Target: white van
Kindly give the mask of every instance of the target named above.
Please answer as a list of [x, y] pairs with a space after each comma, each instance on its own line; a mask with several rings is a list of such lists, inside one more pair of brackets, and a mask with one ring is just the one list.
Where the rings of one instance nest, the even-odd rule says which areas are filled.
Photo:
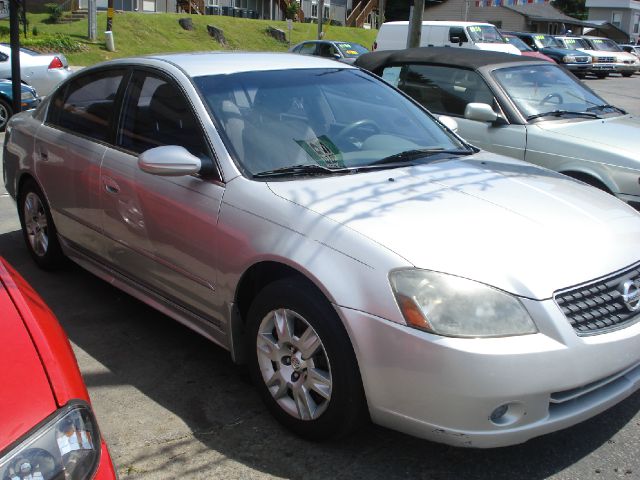
[[[506, 42], [504, 38], [494, 25], [488, 23], [441, 21], [423, 21], [420, 46], [435, 46], [456, 47], [496, 51], [520, 55], [520, 51], [514, 46]], [[374, 50], [393, 50], [406, 49], [409, 25], [408, 21], [385, 22], [381, 27], [373, 47]]]

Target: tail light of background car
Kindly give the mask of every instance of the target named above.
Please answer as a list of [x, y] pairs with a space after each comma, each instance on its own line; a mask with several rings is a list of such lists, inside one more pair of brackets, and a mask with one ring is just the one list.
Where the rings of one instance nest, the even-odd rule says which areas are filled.
[[56, 56], [53, 59], [50, 63], [48, 67], [48, 69], [55, 69], [64, 68], [63, 62], [62, 62], [60, 58]]

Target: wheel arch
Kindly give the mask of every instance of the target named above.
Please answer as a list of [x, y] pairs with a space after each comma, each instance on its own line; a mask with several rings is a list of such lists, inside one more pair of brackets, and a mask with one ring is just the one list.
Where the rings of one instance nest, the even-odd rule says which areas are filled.
[[559, 172], [561, 173], [575, 179], [583, 182], [596, 188], [598, 188], [612, 195], [616, 189], [611, 186], [613, 182], [604, 179], [599, 175], [593, 172], [584, 171], [582, 170], [570, 169]]

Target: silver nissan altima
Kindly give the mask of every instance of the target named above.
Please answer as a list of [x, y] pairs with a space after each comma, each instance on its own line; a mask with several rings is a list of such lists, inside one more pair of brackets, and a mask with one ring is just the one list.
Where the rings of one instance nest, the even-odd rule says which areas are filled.
[[320, 439], [346, 434], [367, 420], [417, 436], [458, 446], [493, 447], [515, 444], [577, 423], [615, 405], [640, 387], [640, 214], [616, 198], [557, 173], [473, 148], [447, 129], [410, 98], [362, 70], [325, 59], [287, 54], [172, 54], [113, 61], [80, 71], [55, 90], [38, 109], [14, 116], [5, 138], [3, 171], [6, 188], [16, 201], [27, 249], [40, 267], [53, 270], [68, 258], [229, 350], [234, 360], [248, 365], [261, 397], [277, 419], [302, 437]]

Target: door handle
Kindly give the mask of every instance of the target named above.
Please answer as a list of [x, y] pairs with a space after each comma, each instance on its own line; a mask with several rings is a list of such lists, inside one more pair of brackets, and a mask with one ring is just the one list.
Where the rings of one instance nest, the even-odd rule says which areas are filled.
[[106, 192], [112, 194], [117, 194], [120, 192], [120, 188], [116, 181], [109, 177], [103, 176], [102, 179], [103, 184]]

